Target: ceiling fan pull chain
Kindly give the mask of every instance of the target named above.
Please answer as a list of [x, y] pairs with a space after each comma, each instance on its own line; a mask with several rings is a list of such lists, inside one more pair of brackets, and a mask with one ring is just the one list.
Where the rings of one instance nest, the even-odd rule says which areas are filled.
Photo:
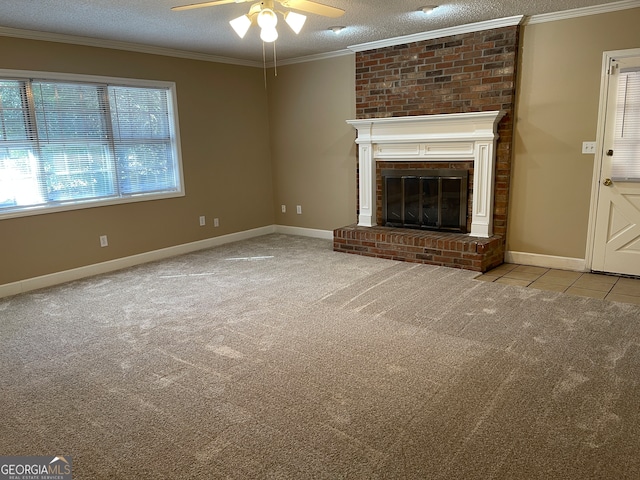
[[277, 67], [276, 48], [276, 43], [274, 40], [273, 44], [274, 56], [274, 76], [277, 77]]
[[264, 77], [265, 91], [267, 88], [267, 77], [266, 60], [265, 47], [265, 43], [263, 40], [262, 44], [263, 62], [263, 71]]

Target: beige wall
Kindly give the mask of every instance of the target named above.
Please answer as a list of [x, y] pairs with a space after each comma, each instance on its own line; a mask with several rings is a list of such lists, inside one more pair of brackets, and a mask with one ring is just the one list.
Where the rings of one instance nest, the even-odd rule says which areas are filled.
[[516, 104], [516, 115], [510, 208], [508, 220], [507, 250], [574, 258], [585, 259], [594, 156], [581, 154], [582, 141], [596, 141], [602, 56], [604, 51], [640, 47], [640, 8], [617, 12], [526, 26], [523, 30]]
[[[267, 101], [261, 69], [97, 48], [0, 37], [0, 68], [88, 74], [170, 81], [176, 81], [186, 196], [181, 198], [104, 207], [0, 220], [0, 285], [24, 279], [217, 236], [273, 224], [273, 190], [268, 128]], [[99, 248], [99, 235], [108, 234], [109, 248]], [[198, 227], [199, 215], [207, 215], [208, 226]], [[213, 217], [220, 218], [220, 228], [213, 228]]]
[[[344, 121], [355, 117], [355, 59], [350, 55], [279, 67], [277, 78], [270, 69], [267, 91], [264, 87], [262, 69], [96, 48], [0, 37], [0, 68], [64, 72], [174, 81], [177, 85], [183, 160], [187, 195], [182, 198], [0, 220], [0, 284], [272, 224], [328, 230], [356, 222], [356, 157], [355, 132]], [[593, 157], [581, 154], [581, 141], [595, 140], [602, 55], [603, 51], [640, 47], [640, 8], [613, 13], [526, 26], [522, 32], [507, 250], [576, 258], [585, 256]], [[99, 248], [98, 236], [108, 234], [110, 247]], [[199, 228], [198, 215], [206, 215], [210, 224]], [[220, 217], [221, 227], [214, 230], [211, 218]], [[295, 205], [302, 205], [303, 215], [295, 215]], [[280, 204], [287, 205], [287, 214], [280, 213]]]
[[[274, 210], [277, 224], [315, 229], [330, 230], [356, 222], [356, 131], [344, 121], [355, 118], [355, 55], [346, 55], [317, 61], [278, 67], [277, 77], [273, 77], [273, 71], [269, 71], [269, 113], [273, 162]], [[302, 215], [296, 214], [296, 205], [302, 205]], [[286, 205], [287, 213], [281, 214], [281, 204]]]

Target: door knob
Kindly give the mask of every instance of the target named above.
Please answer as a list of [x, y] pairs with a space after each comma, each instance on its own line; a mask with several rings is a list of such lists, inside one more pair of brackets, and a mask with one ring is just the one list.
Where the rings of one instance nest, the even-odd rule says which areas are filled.
[[606, 186], [611, 186], [613, 182], [612, 181], [610, 178], [608, 178], [604, 180], [603, 184]]
[[613, 156], [613, 152], [614, 153], [612, 149], [608, 149], [610, 150], [607, 150], [606, 155], [609, 156]]

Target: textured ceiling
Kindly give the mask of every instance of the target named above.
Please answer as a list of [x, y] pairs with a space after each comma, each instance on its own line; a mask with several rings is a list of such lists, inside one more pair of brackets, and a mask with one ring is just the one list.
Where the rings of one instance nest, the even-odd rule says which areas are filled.
[[[198, 1], [190, 0], [0, 0], [0, 34], [14, 34], [13, 29], [30, 30], [166, 48], [254, 62], [262, 62], [262, 48], [257, 26], [252, 28], [244, 39], [239, 39], [229, 25], [229, 20], [248, 12], [251, 3], [233, 3], [206, 8], [175, 12], [170, 7]], [[428, 16], [416, 10], [434, 0], [316, 0], [323, 3], [346, 10], [344, 16], [333, 19], [310, 14], [302, 32], [297, 36], [280, 20], [278, 27], [280, 37], [276, 43], [278, 61], [344, 50], [349, 46], [472, 23], [518, 15], [530, 16], [598, 5], [630, 3], [601, 0], [448, 0]], [[348, 27], [338, 35], [327, 30], [332, 25], [343, 25]], [[269, 47], [267, 59], [274, 55]]]

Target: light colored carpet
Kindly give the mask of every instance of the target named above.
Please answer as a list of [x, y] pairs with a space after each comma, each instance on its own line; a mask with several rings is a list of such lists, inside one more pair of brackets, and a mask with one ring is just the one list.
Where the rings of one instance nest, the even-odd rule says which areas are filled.
[[1, 455], [72, 455], [75, 479], [123, 478], [354, 479], [603, 479], [640, 478], [640, 307], [556, 293], [476, 281], [472, 272], [333, 253], [330, 241], [280, 235], [271, 235], [0, 300]]

